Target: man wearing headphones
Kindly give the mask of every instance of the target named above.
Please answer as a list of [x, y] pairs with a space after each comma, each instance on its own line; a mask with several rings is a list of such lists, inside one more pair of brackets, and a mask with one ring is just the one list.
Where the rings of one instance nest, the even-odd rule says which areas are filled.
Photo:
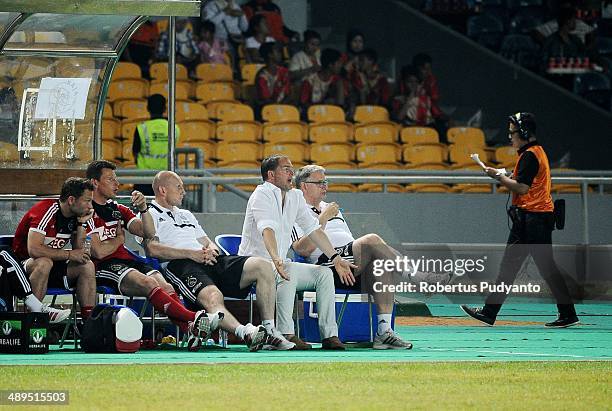
[[[488, 167], [484, 170], [489, 176], [497, 180], [512, 193], [512, 206], [508, 211], [513, 223], [509, 236], [496, 283], [509, 285], [513, 283], [525, 259], [532, 255], [540, 273], [550, 288], [556, 300], [559, 313], [558, 320], [544, 324], [548, 327], [568, 327], [579, 323], [568, 289], [553, 258], [551, 234], [554, 226], [554, 207], [551, 195], [551, 182], [549, 161], [542, 147], [535, 138], [536, 127], [535, 116], [530, 113], [518, 113], [509, 117], [509, 136], [513, 147], [517, 149], [519, 157], [513, 173], [510, 177], [500, 173], [495, 168]], [[488, 296], [484, 307], [475, 309], [464, 305], [460, 307], [470, 316], [489, 325], [493, 325], [507, 294], [495, 292]]]

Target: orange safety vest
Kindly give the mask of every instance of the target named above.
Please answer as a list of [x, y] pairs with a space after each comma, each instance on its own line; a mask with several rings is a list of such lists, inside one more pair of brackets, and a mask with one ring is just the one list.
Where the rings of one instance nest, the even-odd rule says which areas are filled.
[[[531, 212], [552, 212], [554, 208], [551, 195], [551, 182], [549, 161], [543, 148], [539, 145], [531, 146], [521, 154], [522, 155], [529, 151], [535, 155], [539, 165], [538, 171], [527, 193], [522, 195], [513, 192], [512, 204], [523, 210]], [[518, 170], [518, 165], [520, 161], [520, 156], [514, 169], [514, 176], [516, 177]]]

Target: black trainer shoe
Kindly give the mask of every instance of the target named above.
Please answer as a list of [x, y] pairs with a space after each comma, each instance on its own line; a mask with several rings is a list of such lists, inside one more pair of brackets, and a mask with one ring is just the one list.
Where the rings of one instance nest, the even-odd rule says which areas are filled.
[[471, 308], [465, 305], [461, 305], [461, 309], [467, 314], [473, 318], [482, 322], [490, 326], [493, 326], [495, 322], [495, 318], [490, 317], [483, 312], [483, 308]]
[[554, 321], [545, 324], [546, 327], [557, 328], [564, 328], [579, 324], [580, 322], [577, 316], [573, 315], [575, 316], [565, 317], [560, 317], [560, 316]]

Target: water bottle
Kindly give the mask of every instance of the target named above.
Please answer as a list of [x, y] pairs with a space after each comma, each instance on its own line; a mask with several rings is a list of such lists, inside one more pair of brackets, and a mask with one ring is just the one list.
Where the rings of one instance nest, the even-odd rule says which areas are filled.
[[91, 255], [91, 236], [89, 235], [88, 234], [85, 238], [83, 245], [83, 249], [84, 251], [87, 255]]

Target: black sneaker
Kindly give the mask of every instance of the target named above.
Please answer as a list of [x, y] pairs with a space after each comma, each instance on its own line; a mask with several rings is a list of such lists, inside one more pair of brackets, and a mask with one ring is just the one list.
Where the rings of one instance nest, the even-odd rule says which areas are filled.
[[495, 318], [490, 317], [483, 312], [483, 308], [471, 308], [465, 305], [461, 305], [461, 309], [467, 314], [473, 318], [482, 322], [490, 326], [493, 326], [495, 322]]
[[556, 320], [545, 324], [546, 327], [557, 328], [564, 328], [579, 324], [580, 322], [577, 316], [573, 316], [567, 317], [563, 317], [559, 316]]

